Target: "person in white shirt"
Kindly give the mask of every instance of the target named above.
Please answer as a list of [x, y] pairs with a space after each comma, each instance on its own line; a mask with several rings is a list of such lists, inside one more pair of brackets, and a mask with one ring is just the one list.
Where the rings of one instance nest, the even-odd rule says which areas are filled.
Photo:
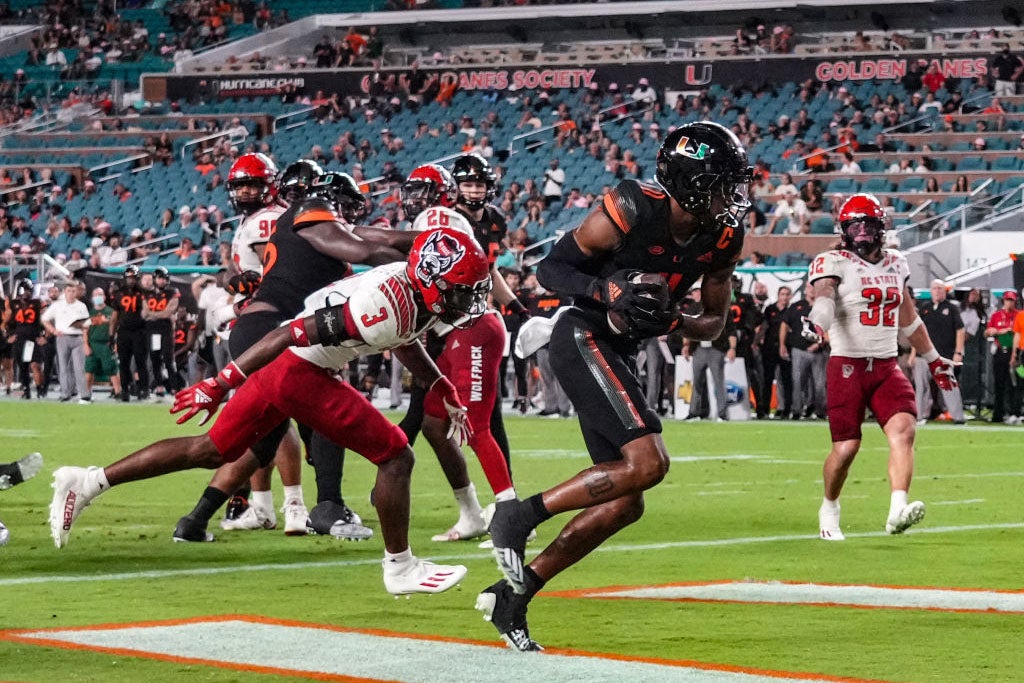
[[41, 317], [44, 327], [56, 340], [58, 372], [61, 393], [60, 401], [65, 402], [71, 399], [74, 386], [77, 391], [80, 404], [88, 404], [91, 400], [85, 376], [85, 360], [88, 344], [84, 331], [90, 324], [90, 317], [88, 309], [85, 304], [77, 299], [79, 284], [75, 281], [69, 281], [63, 288], [63, 298], [53, 302], [44, 312]]
[[653, 104], [657, 98], [657, 93], [650, 85], [648, 79], [645, 77], [638, 80], [638, 85], [633, 91], [631, 96], [634, 100], [648, 104]]
[[550, 160], [550, 168], [544, 171], [544, 176], [543, 193], [546, 206], [550, 207], [552, 203], [561, 202], [563, 187], [565, 180], [565, 171], [559, 167], [559, 160], [556, 158]]
[[858, 163], [854, 159], [852, 152], [847, 152], [843, 154], [845, 160], [840, 169], [840, 173], [848, 174], [859, 173], [863, 172]]
[[785, 234], [801, 234], [806, 232], [809, 225], [809, 211], [805, 202], [797, 196], [796, 192], [788, 190], [782, 200], [778, 201], [766, 231], [767, 234], [773, 234], [778, 222], [783, 219], [789, 219]]

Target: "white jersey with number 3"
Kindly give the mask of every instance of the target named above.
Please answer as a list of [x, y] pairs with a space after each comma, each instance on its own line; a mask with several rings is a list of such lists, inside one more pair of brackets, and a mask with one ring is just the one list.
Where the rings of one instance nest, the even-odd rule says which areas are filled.
[[354, 330], [359, 339], [350, 339], [337, 346], [292, 347], [290, 351], [315, 365], [334, 370], [340, 369], [348, 362], [360, 356], [374, 354], [410, 343], [437, 322], [438, 318], [432, 316], [417, 328], [418, 309], [415, 302], [414, 290], [408, 279], [403, 261], [374, 268], [367, 272], [337, 281], [319, 290], [305, 299], [303, 312], [298, 317], [309, 317], [322, 308], [346, 305], [345, 314], [329, 322], [342, 330]]
[[828, 331], [833, 355], [860, 358], [889, 358], [897, 356], [897, 335], [899, 327], [899, 311], [910, 273], [906, 258], [899, 251], [886, 249], [878, 263], [873, 264], [846, 250], [833, 250], [818, 255], [809, 266], [809, 283], [828, 277], [838, 278], [834, 321]]
[[240, 271], [253, 271], [262, 274], [263, 266], [260, 258], [255, 249], [256, 246], [268, 243], [276, 227], [276, 222], [287, 208], [279, 204], [273, 203], [248, 216], [241, 222], [234, 235], [232, 241], [231, 256]]

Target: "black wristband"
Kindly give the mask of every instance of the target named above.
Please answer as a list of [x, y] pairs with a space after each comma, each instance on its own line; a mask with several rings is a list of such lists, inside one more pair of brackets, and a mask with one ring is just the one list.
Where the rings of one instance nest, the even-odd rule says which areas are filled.
[[326, 346], [337, 346], [350, 337], [346, 332], [344, 321], [344, 306], [340, 305], [318, 309], [313, 313], [320, 344]]
[[523, 303], [516, 298], [514, 298], [506, 305], [511, 313], [518, 315], [529, 312]]

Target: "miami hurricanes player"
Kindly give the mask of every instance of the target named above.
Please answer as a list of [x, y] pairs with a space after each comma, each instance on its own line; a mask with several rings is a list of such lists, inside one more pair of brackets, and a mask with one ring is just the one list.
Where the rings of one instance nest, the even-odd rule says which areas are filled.
[[816, 297], [804, 335], [818, 341], [827, 332], [832, 348], [826, 375], [828, 415], [833, 446], [823, 466], [824, 499], [819, 511], [820, 538], [830, 541], [845, 540], [840, 527], [840, 493], [862, 442], [861, 426], [869, 406], [889, 442], [888, 470], [892, 500], [884, 527], [888, 534], [899, 534], [923, 519], [926, 507], [922, 501], [907, 502], [913, 470], [916, 409], [914, 389], [897, 365], [897, 337], [905, 338], [928, 364], [937, 385], [948, 390], [956, 385], [952, 362], [938, 355], [916, 310], [907, 282], [910, 274], [907, 259], [898, 251], [884, 248], [885, 214], [880, 202], [871, 194], [856, 194], [848, 198], [840, 210], [836, 231], [841, 237], [840, 248], [817, 255], [809, 267], [809, 280]]
[[418, 234], [406, 263], [392, 263], [321, 288], [305, 300], [300, 316], [261, 338], [216, 376], [179, 392], [171, 412], [187, 411], [177, 422], [182, 423], [205, 410], [207, 422], [231, 389], [238, 389], [208, 433], [159, 441], [104, 468], [63, 467], [55, 472], [50, 513], [51, 534], [58, 549], [66, 545], [75, 519], [96, 497], [113, 486], [195, 467], [213, 467], [238, 459], [254, 442], [291, 416], [362, 454], [377, 466], [376, 501], [385, 548], [383, 567], [385, 589], [392, 594], [439, 593], [455, 585], [466, 574], [466, 567], [437, 565], [413, 557], [408, 541], [411, 473], [415, 457], [403, 433], [352, 386], [336, 380], [334, 374], [357, 356], [392, 349], [417, 378], [428, 385], [431, 399], [436, 396], [448, 412], [453, 435], [468, 436], [467, 413], [456, 389], [426, 355], [417, 337], [440, 321], [459, 327], [471, 325], [484, 313], [490, 285], [486, 255], [466, 230], [465, 221], [452, 211], [445, 217], [449, 227]]

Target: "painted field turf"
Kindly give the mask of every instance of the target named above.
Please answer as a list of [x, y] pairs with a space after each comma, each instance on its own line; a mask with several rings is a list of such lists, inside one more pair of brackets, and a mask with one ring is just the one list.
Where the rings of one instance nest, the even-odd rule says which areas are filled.
[[[585, 597], [587, 589], [729, 582], [774, 582], [1020, 592], [1024, 550], [1024, 429], [927, 426], [919, 431], [917, 472], [911, 495], [929, 504], [925, 521], [902, 538], [881, 534], [888, 506], [884, 441], [871, 427], [842, 499], [844, 544], [816, 540], [821, 464], [829, 444], [824, 423], [670, 424], [664, 435], [674, 462], [665, 482], [647, 494], [647, 515], [594, 555], [556, 579], [547, 590], [572, 597], [539, 595], [530, 608], [531, 634], [548, 648], [766, 672], [786, 672], [810, 678], [898, 681], [1019, 681], [1024, 660], [1020, 647], [1024, 614], [929, 609], [855, 609], [763, 599], [716, 602]], [[288, 538], [281, 531], [221, 532], [214, 544], [173, 544], [169, 539], [176, 519], [189, 510], [211, 476], [207, 470], [182, 473], [117, 488], [101, 496], [78, 520], [66, 550], [53, 549], [46, 521], [52, 471], [63, 464], [103, 465], [156, 438], [193, 433], [197, 427], [177, 428], [163, 406], [64, 406], [0, 402], [0, 460], [39, 449], [47, 462], [38, 478], [0, 494], [0, 517], [11, 529], [11, 543], [0, 550], [0, 630], [62, 629], [247, 614], [279, 622], [431, 636], [462, 641], [496, 642], [496, 633], [472, 608], [476, 593], [499, 576], [488, 553], [471, 544], [435, 544], [428, 539], [455, 521], [456, 508], [431, 451], [420, 442], [413, 480], [412, 548], [419, 556], [464, 562], [471, 569], [461, 587], [441, 595], [395, 600], [384, 592], [380, 575], [381, 539], [358, 544], [317, 537]], [[0, 681], [302, 681], [286, 673], [240, 672], [202, 663], [145, 659], [117, 650], [95, 653], [0, 639]], [[576, 421], [507, 418], [517, 488], [526, 496], [587, 466]], [[350, 454], [344, 483], [347, 502], [377, 528], [366, 499], [374, 468]], [[507, 670], [480, 669], [479, 681], [531, 680], [529, 654], [509, 653]], [[310, 658], [366, 661], [380, 652], [353, 644], [325, 654], [309, 642]], [[551, 539], [568, 515], [543, 524], [534, 552]], [[255, 654], [274, 645], [254, 633], [245, 641]], [[306, 468], [306, 504], [315, 502], [312, 470]], [[471, 471], [481, 492], [487, 485], [471, 456]], [[437, 657], [457, 657], [439, 641]]]

